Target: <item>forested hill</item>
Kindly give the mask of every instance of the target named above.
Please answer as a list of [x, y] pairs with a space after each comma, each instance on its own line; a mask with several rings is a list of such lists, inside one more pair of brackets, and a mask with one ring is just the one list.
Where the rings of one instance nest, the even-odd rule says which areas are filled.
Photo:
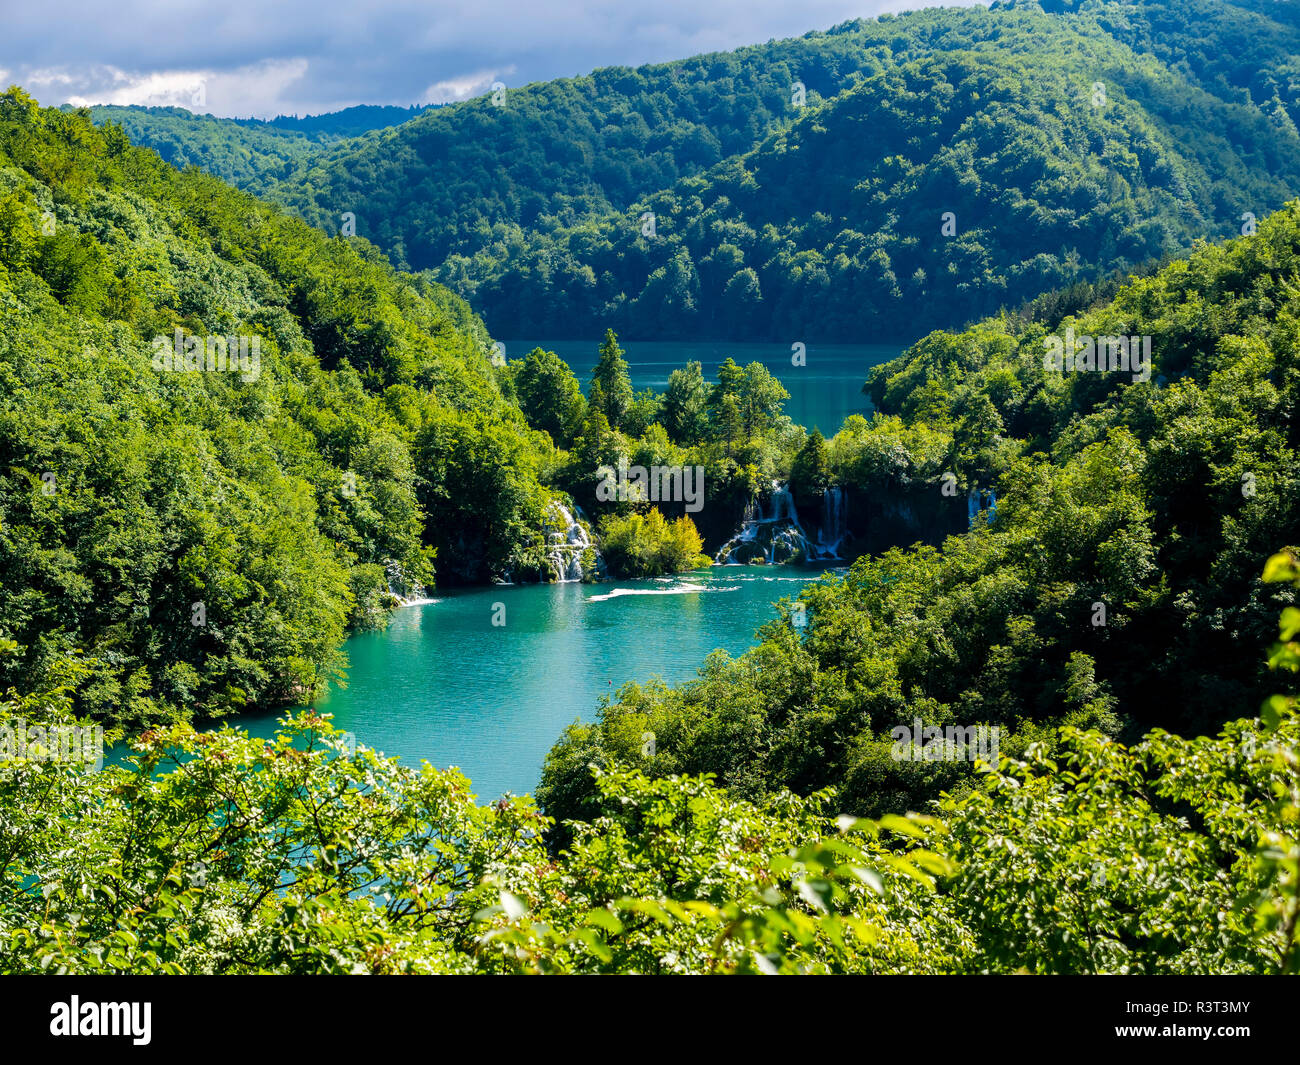
[[346, 138], [360, 136], [371, 131], [407, 121], [426, 109], [419, 107], [356, 106], [337, 112], [307, 117], [281, 116], [271, 120], [217, 118], [209, 114], [198, 114], [184, 108], [103, 105], [88, 108], [96, 125], [119, 124], [133, 143], [154, 149], [168, 162], [179, 168], [194, 165], [240, 188], [261, 193], [290, 172], [294, 164], [299, 163]]
[[[601, 69], [587, 77], [536, 84], [441, 109], [303, 162], [272, 193], [330, 232], [346, 213], [400, 264], [427, 269], [470, 301], [496, 335], [597, 334], [608, 324], [632, 337], [911, 338], [928, 327], [955, 325], [1048, 289], [1187, 248], [1195, 237], [1229, 237], [1300, 190], [1300, 81], [1295, 73], [1300, 33], [1270, 10], [1211, 0], [1094, 3], [1046, 14], [1037, 4], [925, 11], [845, 24], [828, 32], [655, 66]], [[647, 211], [655, 214], [654, 237], [643, 235]]]
[[[871, 374], [868, 387], [878, 412], [871, 422], [855, 416], [822, 448], [825, 477], [864, 503], [890, 498], [942, 501], [945, 479], [956, 481], [951, 503], [966, 513], [966, 489], [996, 490], [996, 507], [937, 549], [921, 546], [860, 558], [845, 579], [825, 578], [762, 630], [762, 643], [735, 660], [719, 651], [687, 685], [628, 684], [594, 724], [575, 725], [552, 752], [538, 794], [552, 816], [586, 818], [597, 802], [590, 764], [633, 763], [657, 775], [710, 772], [735, 793], [754, 799], [788, 788], [806, 794], [831, 786], [854, 811], [920, 810], [944, 790], [960, 792], [974, 780], [969, 763], [898, 760], [890, 734], [895, 727], [982, 725], [1001, 729], [1003, 755], [1053, 754], [1061, 724], [1096, 729], [1126, 743], [1157, 727], [1182, 735], [1207, 735], [1296, 681], [1265, 665], [1279, 611], [1297, 599], [1260, 581], [1264, 558], [1300, 537], [1300, 201], [1262, 221], [1256, 235], [1200, 249], [1077, 314], [1024, 324], [1004, 317], [956, 333], [936, 332]], [[1076, 340], [1079, 351], [1104, 337], [1139, 341], [1151, 358], [1125, 368], [1096, 361], [1051, 365], [1053, 345]], [[653, 758], [638, 755], [645, 734], [655, 736]]]
[[[599, 334], [610, 325], [628, 337], [834, 340], [909, 339], [929, 328], [955, 326], [1037, 294], [1188, 249], [1194, 239], [1232, 236], [1300, 190], [1300, 25], [1289, 5], [1262, 0], [1050, 0], [920, 12], [849, 22], [823, 33], [641, 68], [603, 68], [586, 77], [538, 83], [427, 111], [404, 123], [401, 108], [353, 108], [335, 115], [261, 123], [192, 116], [177, 108], [95, 108], [96, 121], [114, 121], [179, 167], [192, 164], [287, 205], [328, 232], [339, 232], [346, 216], [401, 267], [426, 270], [472, 303], [496, 335]], [[646, 213], [655, 214], [654, 237], [643, 235]]]
[[366, 242], [333, 239], [198, 170], [177, 171], [112, 127], [96, 129], [86, 114], [39, 108], [19, 89], [0, 95], [0, 690], [58, 682], [73, 658], [85, 664], [78, 704], [110, 720], [145, 721], [183, 711], [210, 715], [302, 696], [335, 673], [346, 627], [382, 623], [391, 578], [405, 588], [502, 559], [533, 536], [547, 496], [535, 476], [536, 457], [551, 446], [500, 393], [486, 332], [462, 301], [435, 284], [394, 272]]

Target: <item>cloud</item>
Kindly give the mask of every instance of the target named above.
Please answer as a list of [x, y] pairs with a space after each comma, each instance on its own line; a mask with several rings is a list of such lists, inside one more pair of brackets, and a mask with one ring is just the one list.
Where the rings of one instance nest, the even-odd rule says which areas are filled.
[[203, 81], [207, 103], [196, 108], [225, 116], [316, 113], [359, 103], [411, 103], [463, 98], [485, 90], [496, 79], [511, 85], [587, 73], [596, 67], [660, 62], [823, 29], [846, 19], [922, 5], [926, 0], [559, 0], [545, 4], [524, 0], [289, 0], [269, 6], [264, 0], [113, 0], [49, 0], [43, 4], [7, 5], [0, 67], [46, 105], [73, 101], [182, 102], [188, 85]]
[[228, 71], [207, 69], [159, 71], [145, 74], [133, 74], [111, 67], [102, 68], [77, 82], [69, 80], [60, 72], [36, 72], [31, 80], [32, 92], [39, 100], [45, 87], [78, 85], [77, 90], [66, 95], [66, 102], [76, 106], [104, 104], [184, 107], [197, 112], [227, 115], [249, 114], [261, 109], [266, 100], [290, 98], [292, 87], [307, 73], [309, 63], [305, 58], [268, 60]]
[[507, 67], [476, 71], [466, 75], [437, 82], [429, 86], [416, 102], [423, 103], [445, 103], [468, 99], [486, 92], [495, 83], [514, 74], [517, 68], [513, 64]]

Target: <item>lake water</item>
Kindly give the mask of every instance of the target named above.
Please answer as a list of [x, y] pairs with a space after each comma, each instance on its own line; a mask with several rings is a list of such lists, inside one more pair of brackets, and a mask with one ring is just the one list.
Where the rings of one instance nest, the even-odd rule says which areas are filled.
[[[793, 366], [790, 344], [658, 342], [619, 341], [629, 365], [629, 374], [635, 391], [650, 387], [663, 392], [670, 373], [692, 360], [701, 362], [707, 382], [716, 381], [716, 370], [728, 356], [743, 366], [754, 361], [762, 362], [791, 394], [784, 411], [796, 424], [820, 430], [830, 438], [850, 414], [871, 415], [871, 404], [861, 390], [869, 369], [901, 354], [898, 345], [810, 345], [805, 350], [806, 365]], [[505, 340], [507, 359], [521, 358], [537, 346], [554, 352], [567, 362], [586, 391], [597, 358], [600, 339], [590, 340]]]
[[[738, 654], [753, 644], [755, 630], [774, 615], [773, 602], [791, 596], [824, 571], [806, 568], [726, 566], [669, 578], [596, 584], [498, 586], [438, 592], [436, 602], [399, 609], [386, 632], [356, 635], [344, 645], [350, 661], [348, 687], [332, 691], [316, 705], [364, 744], [416, 766], [425, 759], [436, 767], [458, 766], [468, 775], [481, 802], [534, 791], [545, 755], [570, 722], [595, 718], [601, 700], [629, 681], [645, 682], [656, 675], [671, 684], [690, 680], [715, 648]], [[789, 345], [631, 342], [624, 345], [634, 389], [664, 389], [671, 371], [697, 359], [709, 377], [729, 355], [742, 365], [762, 361], [791, 394], [785, 412], [797, 423], [832, 436], [847, 415], [871, 412], [861, 388], [868, 369], [899, 354], [897, 346], [811, 346], [804, 367], [791, 366]], [[587, 387], [600, 341], [506, 341], [507, 358], [520, 358], [537, 345], [561, 355]], [[278, 713], [242, 714], [232, 723], [262, 737], [273, 735]], [[504, 626], [491, 624], [498, 603], [504, 607]], [[121, 747], [108, 756], [114, 762], [127, 754]]]
[[[349, 682], [317, 703], [318, 711], [332, 713], [335, 726], [354, 733], [359, 742], [417, 766], [423, 759], [438, 767], [459, 766], [469, 777], [480, 802], [534, 791], [546, 753], [570, 722], [594, 719], [602, 697], [613, 694], [625, 682], [659, 676], [671, 684], [689, 680], [715, 647], [736, 655], [755, 643], [754, 631], [776, 613], [771, 604], [783, 597], [796, 597], [802, 587], [826, 571], [802, 568], [721, 566], [675, 577], [585, 585], [578, 584], [501, 586], [449, 591], [431, 603], [399, 608], [386, 632], [362, 634], [348, 640]], [[242, 715], [233, 723], [259, 737], [273, 734], [277, 714]], [[504, 626], [491, 624], [498, 603], [504, 607]]]

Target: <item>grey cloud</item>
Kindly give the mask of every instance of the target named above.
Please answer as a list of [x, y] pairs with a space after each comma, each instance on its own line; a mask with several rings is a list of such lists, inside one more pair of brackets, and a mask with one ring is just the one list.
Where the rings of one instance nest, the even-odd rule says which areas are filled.
[[431, 85], [462, 82], [486, 71], [511, 71], [501, 79], [512, 85], [587, 72], [597, 67], [662, 61], [823, 29], [846, 19], [924, 5], [893, 0], [625, 0], [561, 0], [548, 6], [527, 0], [376, 0], [363, 4], [300, 0], [272, 5], [241, 0], [219, 3], [167, 0], [118, 0], [112, 3], [54, 0], [5, 13], [0, 69], [47, 105], [75, 101], [185, 102], [179, 98], [168, 100], [149, 94], [203, 75], [210, 81], [204, 109], [220, 115], [314, 113], [359, 103], [409, 103], [422, 101]]

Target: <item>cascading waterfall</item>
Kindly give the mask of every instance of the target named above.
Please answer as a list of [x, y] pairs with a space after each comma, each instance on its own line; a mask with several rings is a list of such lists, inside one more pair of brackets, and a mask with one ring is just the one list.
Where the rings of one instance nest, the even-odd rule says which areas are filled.
[[714, 555], [717, 564], [751, 564], [757, 562], [774, 563], [777, 545], [794, 550], [786, 530], [775, 528], [782, 519], [783, 508], [789, 500], [789, 491], [774, 481], [771, 494], [772, 517], [765, 516], [763, 508], [757, 500], [751, 500], [745, 506], [740, 530]]
[[415, 603], [425, 602], [426, 590], [419, 582], [409, 582], [400, 563], [394, 560], [389, 560], [384, 564], [386, 584], [389, 593], [402, 604], [407, 605]]
[[813, 557], [821, 559], [840, 559], [839, 549], [847, 535], [847, 497], [843, 488], [836, 486], [827, 489], [823, 494], [823, 519], [816, 548], [818, 553]]
[[772, 521], [788, 520], [798, 529], [799, 523], [793, 497], [787, 486], [774, 483], [771, 494], [773, 509]]
[[583, 552], [592, 546], [590, 538], [586, 530], [562, 503], [553, 500], [548, 509], [548, 519], [544, 527], [548, 543], [546, 556], [559, 583], [580, 582], [583, 576], [582, 561]]
[[773, 564], [802, 559], [817, 561], [840, 560], [839, 548], [847, 537], [847, 501], [843, 488], [830, 488], [823, 495], [823, 519], [815, 541], [804, 529], [799, 518], [794, 498], [787, 486], [773, 481], [769, 497], [770, 515], [755, 500], [746, 505], [740, 530], [716, 553], [715, 562], [722, 564], [751, 564], [757, 562]]

